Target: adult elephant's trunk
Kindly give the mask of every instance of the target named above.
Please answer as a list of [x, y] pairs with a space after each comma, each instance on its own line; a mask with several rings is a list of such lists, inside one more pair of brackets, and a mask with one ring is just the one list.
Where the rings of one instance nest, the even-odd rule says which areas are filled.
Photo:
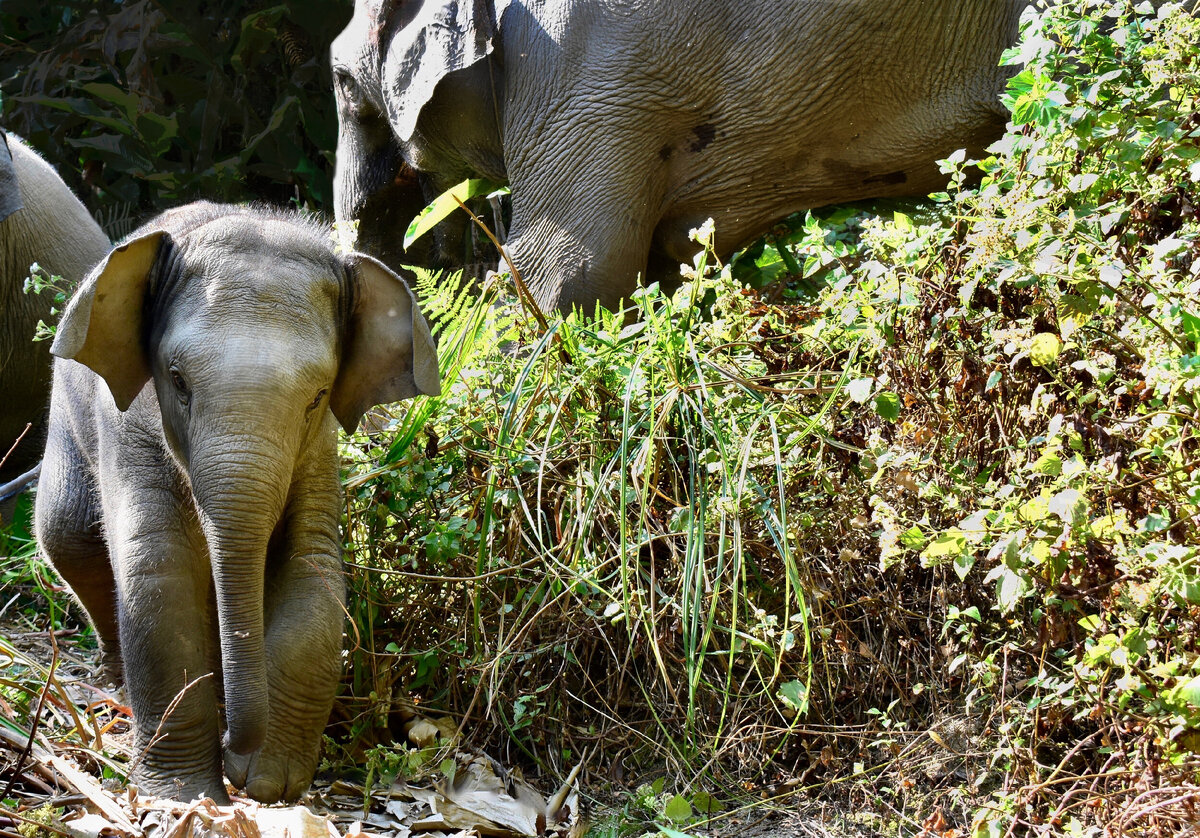
[[282, 516], [290, 482], [292, 459], [279, 449], [278, 442], [242, 437], [232, 446], [207, 446], [191, 463], [192, 485], [212, 560], [219, 625], [221, 668], [223, 674], [226, 724], [225, 747], [236, 754], [248, 754], [260, 746], [265, 738], [269, 714], [263, 614], [265, 565], [271, 534]]

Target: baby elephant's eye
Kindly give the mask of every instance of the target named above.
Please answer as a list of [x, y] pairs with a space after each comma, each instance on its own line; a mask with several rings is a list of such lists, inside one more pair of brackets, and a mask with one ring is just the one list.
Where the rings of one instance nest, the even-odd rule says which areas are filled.
[[320, 406], [328, 392], [328, 388], [324, 388], [320, 391], [319, 391], [313, 400], [308, 406], [307, 410], [310, 411], [314, 410]]
[[169, 369], [169, 373], [171, 381], [181, 402], [186, 405], [189, 403], [191, 394], [189, 385], [175, 365], [172, 365]]

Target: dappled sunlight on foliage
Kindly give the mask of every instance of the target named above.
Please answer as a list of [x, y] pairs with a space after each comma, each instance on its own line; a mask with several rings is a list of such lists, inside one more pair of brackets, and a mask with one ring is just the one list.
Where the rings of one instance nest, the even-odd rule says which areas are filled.
[[[1200, 309], [1195, 309], [1197, 21], [1174, 5], [1142, 10], [1110, 4], [1059, 4], [1030, 18], [1010, 96], [1016, 125], [988, 161], [947, 160], [952, 189], [922, 212], [836, 217], [831, 231], [814, 215], [754, 253], [768, 279], [814, 278], [763, 299], [740, 291], [711, 260], [672, 298], [641, 291], [635, 316], [562, 321], [532, 333], [503, 301], [490, 303], [492, 326], [429, 417], [430, 443], [389, 452], [405, 466], [354, 485], [355, 556], [400, 575], [360, 576], [376, 633], [400, 639], [372, 676], [479, 723], [482, 714], [503, 724], [477, 733], [559, 773], [585, 753], [592, 771], [620, 779], [666, 762], [679, 790], [807, 788], [905, 812], [941, 805], [948, 823], [990, 834], [1076, 823], [1166, 824], [1185, 815], [1200, 705], [1194, 646], [1200, 581], [1196, 565], [1195, 385]], [[389, 446], [360, 444], [365, 469]], [[984, 175], [977, 189], [960, 186], [977, 169]]]
[[[534, 321], [501, 276], [474, 287], [442, 275], [421, 275], [419, 299], [438, 337], [444, 393], [371, 413], [361, 432], [343, 440], [350, 625], [346, 674], [327, 739], [323, 771], [373, 787], [440, 768], [452, 746], [481, 750], [551, 789], [579, 766], [582, 794], [616, 806], [604, 836], [726, 828], [738, 806], [835, 805], [868, 832], [951, 836], [1173, 834], [1196, 819], [1200, 741], [1200, 447], [1196, 438], [1200, 385], [1200, 115], [1200, 21], [1178, 4], [1079, 0], [1034, 4], [1009, 62], [1019, 64], [1006, 97], [1014, 122], [987, 160], [947, 159], [948, 190], [919, 206], [827, 209], [792, 217], [723, 266], [713, 258], [711, 226], [694, 232], [702, 251], [675, 292], [639, 289], [628, 311]], [[137, 104], [99, 96], [65, 130], [82, 160], [120, 169], [108, 198], [150, 203], [214, 184], [238, 194], [229, 174], [318, 171], [330, 138], [278, 139], [278, 128], [314, 125], [299, 89], [313, 80], [302, 61], [248, 109], [213, 127], [198, 109], [139, 121]], [[291, 56], [283, 7], [229, 19], [220, 59], [184, 48], [180, 60], [276, 67]], [[55, 593], [26, 543], [0, 569], [19, 588], [22, 629]], [[23, 663], [4, 700], [27, 714], [38, 668]], [[263, 139], [248, 157], [222, 157], [205, 143], [235, 136]], [[287, 196], [320, 207], [327, 181], [314, 175]], [[161, 153], [163, 180], [138, 182], [137, 160]], [[428, 744], [406, 745], [418, 714], [432, 716]], [[33, 79], [19, 98], [5, 90], [6, 115], [40, 96]], [[176, 81], [151, 74], [138, 95], [166, 95]], [[76, 77], [62, 88], [103, 93], [106, 80]], [[187, 42], [179, 21], [161, 21], [160, 36]]]

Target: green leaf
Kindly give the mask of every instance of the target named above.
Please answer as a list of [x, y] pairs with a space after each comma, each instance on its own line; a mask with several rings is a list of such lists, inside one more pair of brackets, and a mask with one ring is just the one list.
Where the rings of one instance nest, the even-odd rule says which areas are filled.
[[1058, 517], [1065, 523], [1071, 523], [1084, 503], [1080, 492], [1072, 488], [1068, 488], [1061, 491], [1052, 497], [1048, 503], [1048, 511]]
[[1040, 456], [1033, 466], [1033, 471], [1039, 474], [1049, 476], [1059, 476], [1062, 472], [1062, 462], [1060, 457], [1056, 453], [1047, 452]]
[[997, 600], [1003, 613], [1011, 612], [1030, 588], [1030, 582], [1023, 576], [1006, 567], [1002, 567], [997, 589]]
[[663, 812], [664, 816], [673, 821], [678, 822], [683, 822], [689, 820], [693, 815], [692, 807], [689, 801], [681, 795], [676, 795], [667, 802]]
[[919, 526], [914, 525], [900, 535], [899, 539], [901, 544], [910, 549], [917, 550], [921, 549], [925, 544], [927, 540], [925, 535]]
[[695, 793], [692, 797], [692, 806], [696, 812], [703, 814], [712, 814], [718, 812], [723, 811], [724, 807], [720, 800], [714, 796], [706, 792], [701, 791]]
[[230, 58], [230, 66], [240, 74], [246, 73], [247, 69], [260, 62], [265, 55], [269, 55], [269, 50], [277, 44], [279, 37], [279, 21], [286, 16], [288, 12], [286, 5], [280, 5], [247, 15], [242, 21], [240, 38]]
[[1173, 692], [1188, 704], [1194, 707], [1200, 707], [1200, 675], [1198, 675], [1176, 687]]
[[875, 412], [882, 418], [893, 423], [899, 418], [901, 407], [900, 397], [896, 393], [888, 392], [883, 392], [876, 395], [874, 404]]
[[808, 689], [806, 685], [800, 681], [795, 680], [782, 684], [779, 689], [779, 696], [792, 706], [800, 713], [806, 713], [808, 708]]
[[491, 193], [501, 189], [504, 184], [488, 179], [466, 179], [440, 195], [417, 215], [408, 227], [403, 240], [403, 245], [405, 249], [460, 207], [459, 202], [465, 202], [478, 195]]
[[974, 554], [969, 551], [965, 551], [954, 558], [953, 565], [956, 574], [961, 582], [965, 579], [974, 565], [976, 560]]
[[1200, 344], [1200, 317], [1192, 314], [1186, 310], [1181, 310], [1180, 313], [1184, 333], [1188, 341], [1194, 344]]
[[246, 166], [252, 157], [258, 145], [269, 137], [275, 135], [279, 130], [285, 118], [294, 108], [298, 110], [299, 101], [296, 96], [287, 96], [280, 101], [271, 116], [266, 127], [247, 142], [239, 157], [242, 166]]
[[956, 529], [938, 535], [936, 539], [928, 545], [922, 554], [923, 558], [932, 560], [941, 559], [952, 556], [959, 556], [966, 552], [966, 540], [961, 531]]

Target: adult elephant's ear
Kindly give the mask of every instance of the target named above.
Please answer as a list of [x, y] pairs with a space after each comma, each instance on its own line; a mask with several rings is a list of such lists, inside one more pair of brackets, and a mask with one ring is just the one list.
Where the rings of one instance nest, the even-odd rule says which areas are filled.
[[118, 245], [85, 279], [70, 301], [60, 320], [50, 352], [56, 357], [75, 360], [91, 368], [107, 382], [118, 409], [125, 411], [152, 375], [145, 341], [145, 298], [161, 247], [170, 246], [170, 237], [164, 231], [155, 231]]
[[436, 346], [414, 297], [405, 281], [377, 260], [362, 253], [351, 253], [346, 258], [354, 284], [353, 305], [346, 328], [339, 371], [331, 392], [330, 405], [335, 416], [349, 434], [355, 430], [363, 414], [374, 405], [385, 404], [420, 395], [439, 395], [441, 391]]
[[[439, 81], [451, 73], [468, 68], [488, 55], [493, 49], [501, 18], [510, 0], [432, 0], [420, 4], [413, 18], [398, 29], [383, 50], [382, 86], [393, 130], [402, 143], [412, 138], [421, 109], [429, 102]], [[390, 13], [394, 16], [405, 14], [405, 3]]]

